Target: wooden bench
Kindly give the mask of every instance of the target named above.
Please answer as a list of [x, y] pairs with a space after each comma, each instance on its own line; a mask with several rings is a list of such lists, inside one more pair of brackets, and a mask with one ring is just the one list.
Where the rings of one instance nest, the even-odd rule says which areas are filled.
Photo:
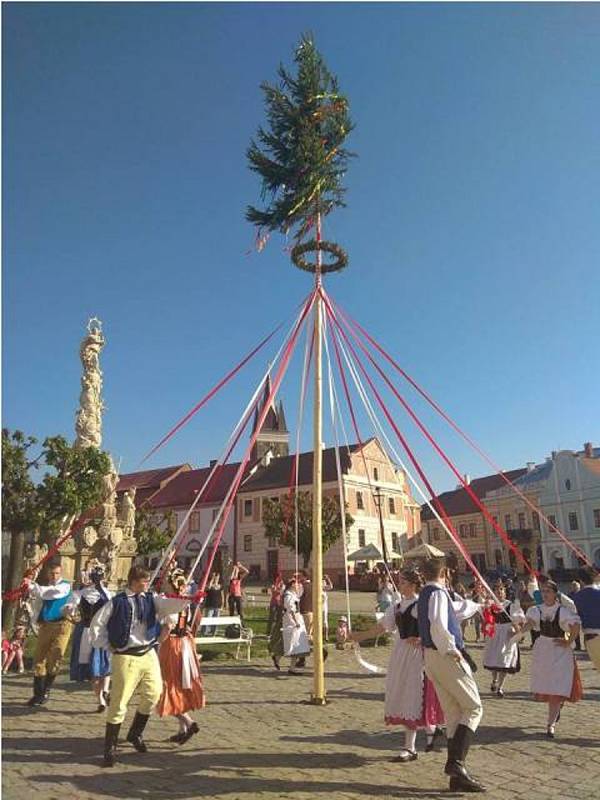
[[[239, 659], [240, 648], [244, 645], [247, 649], [247, 659], [250, 663], [251, 655], [251, 646], [253, 637], [253, 633], [252, 629], [244, 627], [239, 616], [221, 616], [217, 617], [203, 617], [200, 626], [199, 631], [204, 628], [214, 628], [214, 635], [208, 635], [204, 634], [195, 638], [196, 649], [207, 645], [224, 644], [233, 644], [237, 645], [235, 658]], [[236, 625], [239, 629], [239, 637], [231, 638], [225, 636], [219, 633], [218, 628], [224, 628], [231, 625]]]

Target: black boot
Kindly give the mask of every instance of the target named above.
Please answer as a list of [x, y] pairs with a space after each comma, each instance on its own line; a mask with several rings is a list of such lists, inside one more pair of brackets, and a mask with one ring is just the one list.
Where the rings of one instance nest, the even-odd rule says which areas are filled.
[[45, 684], [46, 676], [34, 676], [33, 681], [33, 695], [27, 703], [28, 706], [33, 706], [40, 705], [44, 702]]
[[132, 744], [139, 753], [147, 753], [147, 747], [142, 737], [143, 732], [149, 719], [149, 715], [144, 715], [138, 712], [136, 712], [131, 726], [126, 738], [127, 741]]
[[485, 789], [482, 784], [472, 777], [467, 770], [465, 763], [468, 752], [473, 736], [473, 731], [465, 725], [459, 724], [453, 738], [448, 740], [448, 760], [445, 767], [445, 773], [450, 776], [450, 790], [454, 791], [471, 792], [484, 792]]
[[105, 728], [104, 759], [103, 766], [108, 767], [113, 767], [117, 759], [116, 754], [119, 733], [121, 724], [115, 724], [107, 723]]
[[47, 674], [45, 677], [44, 689], [41, 704], [44, 704], [48, 702], [50, 694], [49, 693], [52, 686], [56, 678], [56, 674]]

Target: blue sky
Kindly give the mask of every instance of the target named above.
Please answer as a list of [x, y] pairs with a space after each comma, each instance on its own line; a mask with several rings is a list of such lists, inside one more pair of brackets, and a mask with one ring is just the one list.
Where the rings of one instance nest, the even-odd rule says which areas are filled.
[[[599, 300], [600, 226], [600, 7], [595, 4], [405, 4], [11, 4], [3, 6], [3, 233], [3, 425], [41, 436], [59, 432], [72, 437], [80, 374], [78, 346], [88, 316], [98, 315], [105, 323], [105, 445], [127, 471], [195, 401], [280, 320], [288, 318], [309, 287], [308, 277], [291, 266], [280, 237], [273, 237], [262, 254], [246, 255], [255, 234], [244, 218], [245, 205], [258, 202], [259, 180], [247, 169], [244, 150], [264, 115], [259, 82], [274, 79], [279, 60], [288, 61], [301, 32], [310, 29], [350, 101], [355, 127], [349, 146], [359, 154], [347, 173], [348, 207], [328, 219], [326, 234], [350, 251], [350, 268], [327, 281], [328, 291], [375, 335], [504, 468], [542, 459], [552, 450], [600, 440]], [[200, 464], [217, 455], [265, 363], [259, 359], [150, 462]], [[485, 474], [487, 467], [429, 414], [423, 416], [466, 473]], [[394, 412], [439, 490], [457, 482], [422, 444], [400, 411]], [[295, 365], [282, 391], [291, 424], [296, 417], [298, 369]]]

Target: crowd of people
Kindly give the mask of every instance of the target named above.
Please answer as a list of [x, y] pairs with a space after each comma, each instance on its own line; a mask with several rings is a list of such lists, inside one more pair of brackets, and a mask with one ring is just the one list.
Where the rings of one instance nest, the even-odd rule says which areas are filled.
[[[445, 729], [448, 753], [445, 769], [452, 791], [483, 792], [485, 787], [467, 770], [466, 758], [483, 713], [479, 690], [474, 678], [476, 667], [465, 644], [465, 632], [472, 624], [477, 642], [484, 637], [483, 668], [491, 674], [490, 692], [500, 700], [507, 690], [507, 677], [521, 670], [521, 646], [526, 633], [531, 632], [530, 688], [534, 698], [547, 704], [546, 736], [553, 739], [564, 703], [576, 703], [584, 696], [575, 651], [583, 644], [595, 668], [600, 671], [600, 576], [592, 569], [581, 571], [581, 582], [574, 582], [568, 595], [546, 576], [528, 582], [496, 581], [492, 595], [478, 582], [466, 589], [446, 567], [443, 559], [432, 559], [401, 572], [395, 581], [382, 576], [377, 596], [378, 623], [368, 631], [351, 632], [345, 616], [338, 619], [337, 644], [358, 643], [381, 634], [395, 634], [385, 682], [384, 722], [405, 729], [403, 746], [395, 760], [400, 763], [417, 760], [417, 731], [425, 731], [425, 752], [433, 751], [436, 740]], [[119, 734], [132, 697], [137, 692], [137, 709], [125, 738], [139, 753], [148, 751], [142, 735], [152, 712], [177, 719], [178, 729], [168, 740], [181, 745], [200, 731], [191, 713], [204, 707], [205, 693], [195, 639], [202, 618], [218, 616], [226, 606], [231, 616], [243, 616], [243, 582], [249, 571], [239, 562], [231, 563], [226, 581], [216, 571], [210, 578], [202, 607], [193, 602], [183, 571], [175, 567], [168, 575], [168, 590], [160, 594], [150, 591], [150, 573], [142, 566], [131, 567], [126, 588], [113, 594], [107, 587], [101, 564], [91, 565], [77, 590], [63, 578], [60, 563], [49, 563], [43, 584], [30, 579], [26, 584], [31, 611], [31, 625], [38, 636], [33, 661], [33, 691], [28, 706], [46, 704], [73, 631], [70, 679], [92, 686], [98, 713], [106, 713], [104, 765], [111, 768], [116, 763]], [[270, 588], [268, 626], [269, 648], [274, 666], [279, 671], [281, 658], [290, 658], [289, 674], [300, 674], [312, 649], [314, 591], [310, 575], [305, 569], [286, 580], [277, 575]], [[10, 639], [3, 634], [2, 652], [4, 672], [16, 661], [18, 671], [23, 672], [23, 650], [27, 630], [18, 625]], [[327, 595], [334, 585], [326, 574], [321, 587], [325, 625], [328, 618]], [[205, 636], [215, 629], [205, 625]]]

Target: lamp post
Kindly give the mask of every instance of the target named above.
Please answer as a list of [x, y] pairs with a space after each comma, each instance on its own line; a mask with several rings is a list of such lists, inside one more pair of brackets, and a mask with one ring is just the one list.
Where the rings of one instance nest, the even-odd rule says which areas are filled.
[[382, 548], [382, 555], [386, 566], [389, 562], [385, 537], [385, 533], [383, 520], [382, 505], [385, 498], [381, 491], [380, 487], [376, 487], [373, 492], [373, 498], [378, 509], [380, 528], [380, 533]]

